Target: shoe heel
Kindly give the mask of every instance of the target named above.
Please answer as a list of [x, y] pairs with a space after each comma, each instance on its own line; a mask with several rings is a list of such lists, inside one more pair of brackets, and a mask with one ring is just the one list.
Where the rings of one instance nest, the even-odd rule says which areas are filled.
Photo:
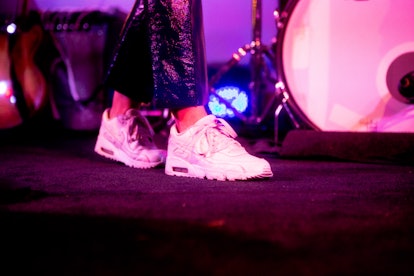
[[115, 159], [115, 154], [112, 148], [112, 146], [99, 136], [98, 135], [97, 141], [94, 148], [95, 152], [104, 157], [111, 159]]

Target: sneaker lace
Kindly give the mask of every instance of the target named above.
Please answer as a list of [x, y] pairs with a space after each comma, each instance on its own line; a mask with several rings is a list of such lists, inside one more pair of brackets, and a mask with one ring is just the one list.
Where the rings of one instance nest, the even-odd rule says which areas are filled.
[[200, 154], [207, 155], [207, 156], [224, 150], [234, 149], [235, 147], [239, 149], [241, 146], [239, 142], [234, 139], [238, 136], [233, 129], [227, 122], [217, 117], [214, 121], [207, 124], [202, 128], [198, 132], [204, 131], [204, 139], [201, 140], [197, 147]]

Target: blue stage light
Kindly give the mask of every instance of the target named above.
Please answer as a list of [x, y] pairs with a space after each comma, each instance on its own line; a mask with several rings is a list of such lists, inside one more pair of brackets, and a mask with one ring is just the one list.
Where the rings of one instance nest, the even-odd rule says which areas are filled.
[[[235, 116], [233, 109], [240, 113], [245, 112], [248, 106], [248, 97], [246, 92], [237, 87], [233, 86], [226, 86], [215, 90], [215, 94], [211, 94], [209, 100], [208, 106], [212, 114], [216, 115], [218, 117], [227, 117], [231, 118]], [[227, 107], [225, 103], [216, 96], [217, 93], [221, 98], [225, 100], [230, 104], [232, 108]]]

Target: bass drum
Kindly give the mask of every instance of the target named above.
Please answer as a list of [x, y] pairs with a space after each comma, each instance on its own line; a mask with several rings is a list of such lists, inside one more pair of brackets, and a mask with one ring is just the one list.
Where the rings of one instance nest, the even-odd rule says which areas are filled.
[[[279, 79], [289, 96], [288, 103], [296, 115], [311, 128], [326, 131], [385, 132], [414, 132], [414, 93], [413, 89], [414, 55], [414, 1], [402, 0], [297, 0], [288, 2], [283, 12], [285, 16], [277, 35], [276, 60]], [[406, 87], [403, 94], [402, 87]]]

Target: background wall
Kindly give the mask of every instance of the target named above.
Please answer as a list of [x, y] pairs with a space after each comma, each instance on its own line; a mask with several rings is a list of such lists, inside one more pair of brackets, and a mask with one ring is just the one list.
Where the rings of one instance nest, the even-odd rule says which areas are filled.
[[[205, 32], [207, 47], [207, 58], [209, 63], [219, 63], [228, 60], [234, 51], [250, 42], [252, 37], [252, 23], [251, 19], [252, 9], [252, 0], [203, 0]], [[117, 8], [128, 13], [135, 0], [58, 0], [31, 0], [33, 4], [42, 10], [75, 10], [94, 9], [107, 10]], [[276, 34], [276, 30], [273, 18], [273, 11], [278, 5], [278, 0], [262, 0], [263, 10], [263, 42], [269, 45], [271, 40]], [[5, 13], [12, 14], [19, 10], [24, 0], [0, 0], [1, 8], [1, 13]]]

